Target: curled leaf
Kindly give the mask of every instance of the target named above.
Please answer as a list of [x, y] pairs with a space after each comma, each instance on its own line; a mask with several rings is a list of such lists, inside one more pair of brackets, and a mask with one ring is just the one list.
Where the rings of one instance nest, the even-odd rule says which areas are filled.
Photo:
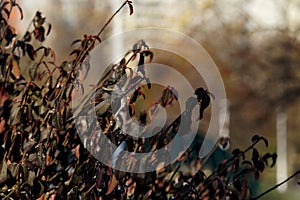
[[275, 153], [273, 154], [272, 155], [272, 165], [271, 163], [270, 167], [274, 167], [276, 163], [277, 158], [277, 154]]
[[260, 139], [264, 141], [266, 147], [268, 147], [268, 140], [266, 138], [262, 137]]
[[131, 1], [128, 1], [128, 4], [130, 13], [128, 14], [132, 15], [134, 12], [133, 6]]
[[256, 135], [254, 135], [251, 139], [251, 140], [253, 143], [258, 141], [260, 138], [260, 136]]
[[74, 40], [71, 44], [71, 46], [76, 45], [74, 44], [78, 43], [83, 41], [80, 39], [76, 39], [78, 40]]
[[251, 162], [247, 160], [246, 160], [242, 162], [242, 165], [247, 165], [252, 166], [252, 162]]
[[20, 14], [20, 20], [24, 19], [23, 18], [23, 12], [19, 4], [16, 3], [15, 5], [18, 9]]

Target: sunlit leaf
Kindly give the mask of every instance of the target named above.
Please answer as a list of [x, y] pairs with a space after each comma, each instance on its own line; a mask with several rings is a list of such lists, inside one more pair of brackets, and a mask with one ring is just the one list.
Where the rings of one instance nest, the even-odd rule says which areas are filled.
[[115, 188], [118, 184], [120, 182], [117, 180], [115, 175], [112, 175], [108, 185], [108, 190], [106, 194], [107, 195], [111, 193]]
[[21, 72], [18, 64], [16, 60], [13, 59], [11, 62], [11, 68], [12, 66], [11, 72], [14, 77], [14, 78], [19, 79], [21, 75]]
[[5, 161], [3, 160], [2, 159], [1, 163], [0, 167], [1, 165], [0, 176], [0, 183], [2, 183], [6, 181], [7, 179], [7, 165]]

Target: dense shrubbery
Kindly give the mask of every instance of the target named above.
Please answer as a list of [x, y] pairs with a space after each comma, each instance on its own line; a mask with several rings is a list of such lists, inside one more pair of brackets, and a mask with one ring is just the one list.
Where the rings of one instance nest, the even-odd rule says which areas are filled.
[[[97, 43], [101, 43], [100, 35], [118, 11], [107, 22], [97, 35], [84, 35], [84, 39], [74, 41], [73, 45], [77, 47], [71, 52], [69, 61], [65, 61], [58, 65], [55, 60], [55, 53], [51, 48], [43, 46], [42, 43], [51, 30], [51, 26], [41, 12], [37, 12], [29, 28], [23, 37], [19, 38], [14, 28], [8, 23], [12, 9], [18, 9], [22, 17], [22, 10], [15, 0], [0, 2], [0, 35], [1, 47], [0, 51], [1, 69], [0, 73], [1, 95], [1, 110], [0, 135], [1, 139], [0, 192], [1, 199], [156, 199], [226, 199], [241, 199], [252, 198], [247, 178], [252, 173], [257, 179], [267, 166], [275, 166], [276, 154], [265, 153], [261, 154], [254, 146], [259, 142], [264, 142], [267, 147], [269, 142], [264, 138], [256, 135], [252, 139], [251, 145], [244, 150], [235, 149], [230, 157], [222, 161], [216, 169], [206, 176], [203, 171], [203, 166], [208, 159], [198, 160], [197, 145], [191, 146], [187, 152], [180, 156], [174, 164], [158, 171], [141, 174], [134, 174], [118, 171], [104, 165], [95, 159], [84, 147], [76, 131], [76, 127], [71, 108], [71, 102], [75, 93], [83, 93], [80, 81], [77, 77], [89, 69], [89, 53]], [[142, 65], [145, 59], [154, 56], [150, 49], [144, 41], [140, 41], [131, 49], [132, 56], [113, 65], [108, 73], [97, 85], [97, 97], [85, 105], [81, 113], [87, 114], [94, 107], [100, 105], [100, 109], [96, 111], [98, 119], [105, 135], [115, 144], [119, 144], [127, 140], [127, 150], [135, 152], [143, 152], [160, 148], [165, 144], [166, 138], [172, 139], [171, 130], [178, 128], [180, 120], [176, 120], [163, 132], [151, 138], [147, 146], [141, 141], [137, 141], [122, 134], [112, 118], [111, 105], [102, 104], [106, 99], [111, 97], [111, 86], [115, 85], [130, 69], [126, 65], [139, 54]], [[136, 76], [126, 76], [125, 82], [137, 87], [128, 87], [135, 90], [129, 103], [131, 117], [137, 117], [141, 123], [146, 123], [150, 116], [146, 113], [137, 116], [134, 112], [134, 106], [138, 98], [146, 98], [141, 83], [145, 82], [147, 87], [151, 88], [151, 81], [147, 77], [142, 67], [138, 67]], [[201, 117], [208, 104], [210, 97], [208, 92], [200, 87], [195, 92], [195, 97], [190, 97], [192, 108], [186, 108], [186, 112], [199, 104]], [[156, 103], [166, 107], [177, 100], [176, 91], [169, 87], [163, 89], [162, 96]], [[193, 173], [182, 172], [180, 166], [189, 164], [191, 160], [196, 160]], [[136, 168], [135, 160], [120, 160], [121, 164]], [[125, 1], [121, 8], [128, 5], [132, 15], [133, 9], [131, 1]], [[94, 134], [84, 136], [89, 140], [94, 140]], [[223, 144], [221, 139], [215, 148]], [[95, 134], [95, 129], [89, 132]]]

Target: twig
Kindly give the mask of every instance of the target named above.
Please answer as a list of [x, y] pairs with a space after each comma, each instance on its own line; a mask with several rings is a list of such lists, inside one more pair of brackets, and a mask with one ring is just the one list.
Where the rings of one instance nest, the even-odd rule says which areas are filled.
[[297, 175], [300, 174], [300, 170], [299, 170], [292, 175], [283, 181], [278, 184], [277, 184], [264, 192], [256, 197], [251, 199], [251, 200], [255, 200], [259, 199], [272, 191], [276, 189], [280, 186], [284, 184], [289, 181], [289, 180], [293, 178]]
[[[63, 92], [61, 94], [59, 98], [61, 101], [61, 99], [63, 95], [67, 89], [68, 82], [69, 82], [72, 76], [74, 69], [76, 69], [76, 65], [77, 67], [80, 63], [80, 62], [87, 54], [91, 49], [94, 44], [94, 43], [96, 39], [94, 38], [92, 42], [86, 47], [88, 48], [83, 49], [78, 56], [75, 61], [73, 65], [72, 66], [71, 72], [68, 75], [66, 83], [62, 89]], [[100, 30], [96, 36], [100, 36], [101, 34], [106, 28], [112, 20], [120, 11], [126, 4], [130, 3], [130, 1], [126, 0], [119, 8], [108, 20]]]
[[168, 186], [171, 182], [175, 175], [178, 171], [181, 166], [180, 163], [175, 170], [167, 183]]
[[101, 34], [106, 28], [110, 23], [115, 16], [116, 15], [117, 15], [124, 6], [130, 2], [131, 1], [126, 0], [120, 7], [116, 12], [115, 10], [115, 12], [108, 20], [101, 29], [98, 33], [97, 36], [100, 36]]

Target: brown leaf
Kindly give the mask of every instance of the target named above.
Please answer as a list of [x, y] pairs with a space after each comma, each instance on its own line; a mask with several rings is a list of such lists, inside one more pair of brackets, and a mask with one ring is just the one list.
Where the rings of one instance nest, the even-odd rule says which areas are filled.
[[75, 148], [75, 154], [79, 161], [80, 153], [80, 145], [77, 145]]
[[4, 161], [2, 161], [2, 164], [0, 172], [0, 183], [2, 183], [6, 181], [7, 179], [7, 163]]
[[45, 30], [43, 26], [39, 27], [34, 30], [34, 35], [37, 40], [41, 42], [43, 42], [45, 39]]
[[16, 60], [13, 59], [11, 62], [11, 66], [12, 66], [11, 72], [17, 80], [18, 79], [19, 79], [21, 74], [19, 66]]
[[246, 199], [248, 191], [247, 182], [248, 184], [248, 182], [246, 178], [243, 180], [242, 186], [242, 190], [240, 194], [239, 195], [239, 199]]
[[36, 53], [32, 45], [31, 45], [27, 43], [26, 46], [26, 51], [28, 55], [31, 60], [34, 60], [36, 56]]
[[115, 188], [118, 184], [119, 181], [117, 180], [115, 175], [113, 174], [109, 182], [109, 187], [107, 192], [106, 195], [110, 194]]

